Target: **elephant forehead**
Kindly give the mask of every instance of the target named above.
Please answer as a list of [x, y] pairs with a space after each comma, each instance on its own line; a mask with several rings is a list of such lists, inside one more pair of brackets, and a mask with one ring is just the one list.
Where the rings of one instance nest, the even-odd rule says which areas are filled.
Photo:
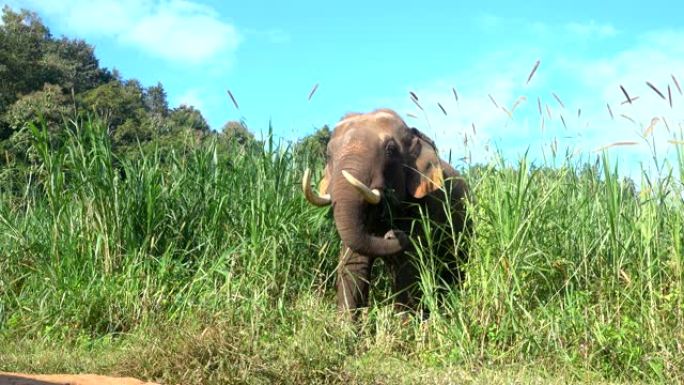
[[388, 138], [394, 135], [394, 130], [381, 126], [362, 125], [357, 127], [349, 127], [341, 136], [339, 141], [343, 148], [351, 150], [365, 148], [366, 149], [370, 146], [381, 144]]
[[347, 126], [396, 126], [404, 126], [405, 124], [398, 114], [390, 110], [380, 110], [369, 113], [363, 114], [355, 114], [344, 118], [336, 124], [335, 128]]
[[361, 132], [356, 129], [351, 129], [346, 132], [339, 142], [340, 146], [340, 152], [343, 153], [360, 151], [367, 150], [369, 145], [368, 140], [368, 132]]

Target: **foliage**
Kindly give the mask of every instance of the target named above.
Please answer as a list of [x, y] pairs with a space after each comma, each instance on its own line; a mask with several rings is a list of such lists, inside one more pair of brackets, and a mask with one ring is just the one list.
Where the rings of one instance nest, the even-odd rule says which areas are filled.
[[117, 145], [129, 146], [141, 141], [150, 140], [154, 133], [143, 104], [143, 87], [136, 81], [128, 81], [123, 83], [117, 80], [113, 80], [105, 84], [84, 93], [80, 100], [83, 105], [90, 106], [97, 115], [103, 117], [108, 127], [108, 131], [112, 133], [114, 141]]
[[144, 105], [146, 110], [150, 112], [154, 116], [160, 118], [164, 118], [168, 116], [169, 110], [166, 91], [161, 83], [157, 83], [156, 87], [155, 85], [148, 88], [144, 91], [143, 98]]
[[36, 13], [25, 10], [14, 12], [8, 6], [4, 6], [2, 19], [3, 23], [0, 27], [0, 74], [0, 115], [21, 96], [43, 89], [45, 83], [59, 85], [66, 93], [78, 93], [94, 87], [108, 80], [111, 76], [107, 70], [100, 68], [92, 47], [83, 41], [64, 38], [58, 39], [53, 38]]
[[37, 14], [24, 10], [19, 13], [13, 13], [9, 6], [3, 8], [2, 24], [0, 28], [0, 75], [0, 112], [2, 112], [17, 99], [20, 94], [25, 94], [42, 88], [47, 70], [42, 60], [45, 52], [45, 42], [51, 39], [49, 31], [41, 22]]
[[[332, 303], [339, 242], [328, 210], [310, 207], [300, 194], [301, 170], [322, 163], [331, 131], [326, 126], [290, 147], [278, 145], [271, 136], [258, 143], [242, 122], [228, 122], [220, 133], [212, 132], [199, 111], [187, 105], [169, 109], [163, 85], [148, 87], [99, 67], [91, 46], [80, 40], [54, 39], [35, 13], [4, 8], [0, 35], [0, 347], [1, 370], [107, 371], [185, 384], [252, 383], [385, 383], [452, 382], [455, 377], [466, 383], [544, 383], [634, 381], [677, 383], [684, 382], [684, 230], [684, 150], [678, 145], [679, 163], [636, 181], [620, 179], [608, 155], [591, 161], [569, 157], [555, 167], [532, 167], [525, 157], [513, 164], [497, 159], [488, 164], [471, 166], [464, 174], [477, 200], [468, 209], [475, 226], [463, 288], [443, 287], [431, 278], [436, 258], [430, 246], [437, 229], [423, 220], [426, 237], [417, 241], [414, 261], [420, 268], [429, 322], [407, 315], [395, 316], [385, 286], [374, 286], [370, 306], [357, 325], [340, 320]], [[492, 378], [486, 373], [506, 373], [520, 367], [522, 374]], [[534, 382], [524, 373], [534, 367]]]
[[326, 158], [327, 145], [330, 139], [332, 133], [327, 125], [325, 125], [312, 134], [304, 137], [297, 142], [295, 146], [295, 151], [303, 153], [309, 154], [309, 162], [312, 163], [319, 162]]
[[253, 143], [255, 140], [254, 135], [249, 131], [244, 122], [240, 121], [228, 121], [223, 127], [221, 131], [224, 137], [228, 140], [233, 140], [242, 145]]
[[27, 159], [25, 134], [19, 131], [28, 124], [42, 121], [50, 127], [50, 135], [58, 137], [64, 134], [58, 130], [64, 121], [76, 119], [78, 115], [96, 114], [105, 119], [116, 152], [124, 153], [141, 143], [148, 142], [160, 136], [190, 128], [204, 132], [210, 128], [199, 110], [183, 105], [170, 111], [162, 83], [146, 88], [136, 79], [124, 80], [116, 70], [110, 71], [100, 67], [92, 46], [82, 40], [65, 38], [54, 38], [36, 13], [25, 10], [15, 12], [7, 5], [3, 10], [3, 23], [0, 27], [0, 151], [6, 155], [0, 162], [0, 166], [9, 164], [8, 160], [22, 162]]
[[50, 130], [54, 131], [61, 127], [65, 117], [73, 116], [74, 111], [73, 104], [69, 97], [63, 94], [62, 89], [58, 86], [46, 84], [42, 90], [33, 92], [23, 96], [13, 104], [9, 108], [4, 117], [6, 123], [14, 133], [29, 125], [34, 124], [38, 124], [43, 120]]
[[168, 130], [173, 131], [180, 128], [187, 128], [198, 131], [203, 132], [209, 131], [209, 126], [203, 117], [200, 111], [191, 106], [185, 105], [180, 105], [180, 106], [172, 110], [169, 115], [168, 124]]
[[[86, 367], [178, 383], [258, 383], [262, 382], [415, 383], [424, 372], [447, 383], [455, 371], [508, 370], [514, 367], [537, 367], [552, 384], [560, 370], [574, 383], [579, 378], [679, 383], [684, 377], [682, 357], [684, 304], [682, 185], [671, 176], [684, 170], [684, 162], [659, 177], [643, 178], [635, 192], [629, 182], [620, 180], [608, 156], [592, 164], [570, 159], [557, 168], [532, 168], [524, 157], [514, 165], [499, 160], [465, 172], [478, 202], [468, 210], [475, 224], [464, 288], [448, 288], [446, 298], [436, 297], [440, 284], [429, 279], [434, 259], [430, 248], [431, 224], [423, 221], [428, 236], [419, 243], [415, 261], [424, 273], [421, 283], [427, 295], [423, 305], [430, 310], [430, 321], [395, 316], [383, 286], [375, 287], [368, 312], [356, 326], [338, 320], [333, 304], [338, 239], [327, 211], [307, 205], [300, 191], [301, 172], [310, 155], [274, 145], [248, 147], [194, 130], [168, 150], [156, 138], [141, 148], [138, 156], [116, 156], [105, 125], [93, 120], [68, 128], [64, 143], [56, 151], [45, 127], [28, 129], [31, 150], [38, 156], [22, 180], [0, 185], [0, 281], [0, 346], [4, 370], [36, 369], [32, 347], [68, 346], [84, 352], [68, 368]], [[107, 360], [89, 361], [92, 350], [110, 350]], [[55, 358], [53, 368], [65, 368], [65, 360]]]

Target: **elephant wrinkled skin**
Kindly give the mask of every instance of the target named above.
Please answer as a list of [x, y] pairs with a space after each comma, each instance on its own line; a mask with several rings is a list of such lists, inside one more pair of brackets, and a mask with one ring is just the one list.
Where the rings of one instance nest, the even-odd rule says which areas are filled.
[[[421, 237], [420, 226], [412, 226], [412, 222], [424, 211], [436, 224], [452, 226], [433, 226], [437, 233], [442, 229], [443, 235], [459, 234], [469, 227], [465, 211], [465, 200], [468, 193], [468, 187], [457, 171], [439, 157], [434, 142], [415, 128], [409, 128], [396, 112], [385, 108], [364, 114], [348, 114], [336, 125], [327, 148], [327, 159], [323, 178], [319, 184], [319, 194], [311, 190], [309, 170], [304, 174], [303, 187], [307, 200], [318, 206], [332, 205], [335, 225], [342, 241], [337, 280], [337, 302], [340, 310], [354, 310], [367, 305], [371, 268], [376, 258], [383, 259], [391, 273], [397, 308], [415, 308], [420, 294], [417, 283], [419, 278], [415, 262], [410, 260], [406, 253], [412, 247], [408, 237]], [[454, 254], [453, 242], [442, 242], [444, 247], [437, 247], [437, 253], [444, 257], [439, 277], [444, 282], [456, 284], [461, 280], [460, 266], [466, 256], [462, 250]]]

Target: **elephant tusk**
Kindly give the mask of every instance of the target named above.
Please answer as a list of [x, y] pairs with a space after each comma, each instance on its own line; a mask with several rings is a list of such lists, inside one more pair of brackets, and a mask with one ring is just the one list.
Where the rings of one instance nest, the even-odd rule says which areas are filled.
[[307, 168], [304, 173], [302, 182], [302, 186], [306, 199], [312, 204], [320, 207], [328, 205], [331, 203], [331, 198], [329, 194], [320, 195], [311, 190], [311, 174], [309, 169]]
[[376, 189], [372, 189], [372, 190], [345, 170], [342, 170], [342, 174], [346, 180], [360, 192], [363, 196], [366, 202], [374, 205], [379, 203], [381, 199], [381, 195], [380, 191]]

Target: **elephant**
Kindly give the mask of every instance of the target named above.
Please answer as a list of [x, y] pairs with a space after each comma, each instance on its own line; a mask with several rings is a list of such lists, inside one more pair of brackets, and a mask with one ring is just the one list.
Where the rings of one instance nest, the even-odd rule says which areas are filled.
[[[306, 169], [301, 186], [307, 201], [316, 206], [332, 206], [334, 223], [342, 243], [340, 252], [336, 284], [338, 310], [356, 313], [358, 309], [367, 306], [372, 267], [376, 259], [382, 259], [390, 271], [396, 310], [416, 310], [420, 297], [418, 266], [408, 257], [412, 247], [411, 237], [417, 239], [424, 235], [411, 224], [424, 213], [446, 234], [465, 234], [471, 226], [466, 214], [466, 203], [469, 193], [467, 183], [449, 163], [439, 158], [435, 143], [418, 129], [409, 127], [395, 111], [388, 109], [378, 109], [368, 113], [349, 113], [336, 124], [327, 147], [325, 169], [316, 194], [311, 187], [311, 171]], [[438, 277], [450, 284], [460, 284], [462, 275], [461, 266], [467, 257], [464, 248], [454, 254], [453, 236], [451, 242], [444, 242], [436, 250], [446, 258]]]

